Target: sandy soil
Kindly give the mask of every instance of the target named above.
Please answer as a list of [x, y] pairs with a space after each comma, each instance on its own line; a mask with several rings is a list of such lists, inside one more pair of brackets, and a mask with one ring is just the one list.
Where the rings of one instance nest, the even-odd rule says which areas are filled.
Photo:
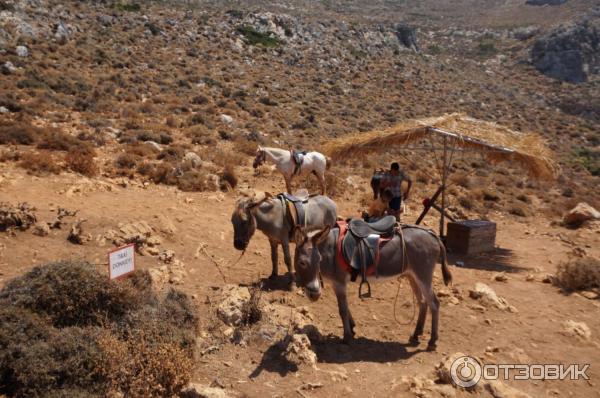
[[[600, 229], [597, 225], [574, 231], [551, 225], [549, 220], [534, 217], [518, 220], [493, 213], [491, 218], [498, 223], [497, 250], [494, 254], [469, 259], [451, 258], [455, 294], [441, 284], [441, 272], [436, 270], [436, 288], [451, 294], [441, 298], [440, 338], [436, 352], [425, 352], [426, 335], [418, 348], [406, 344], [415, 323], [400, 326], [394, 320], [392, 309], [399, 281], [391, 281], [374, 285], [374, 298], [363, 302], [357, 298], [357, 284], [350, 287], [350, 304], [357, 322], [357, 339], [350, 347], [341, 343], [342, 329], [333, 292], [326, 288], [319, 302], [311, 302], [298, 291], [286, 292], [282, 280], [268, 286], [262, 296], [268, 301], [286, 303], [293, 311], [302, 305], [307, 308], [324, 339], [312, 343], [318, 359], [316, 368], [304, 367], [292, 372], [281, 360], [276, 341], [253, 339], [242, 345], [223, 343], [199, 357], [194, 382], [224, 386], [227, 390], [250, 396], [291, 396], [322, 397], [340, 394], [347, 396], [413, 396], [416, 390], [403, 377], [421, 376], [434, 380], [434, 368], [446, 355], [460, 352], [483, 359], [488, 363], [590, 363], [589, 381], [507, 381], [510, 385], [533, 396], [600, 396], [600, 338], [599, 300], [588, 300], [579, 294], [564, 295], [556, 287], [541, 281], [577, 246], [593, 256], [600, 257]], [[168, 226], [176, 230], [172, 237], [162, 233], [161, 249], [171, 249], [185, 265], [187, 277], [179, 287], [196, 299], [200, 309], [203, 336], [207, 336], [214, 317], [209, 301], [223, 282], [213, 262], [207, 258], [206, 253], [221, 265], [228, 283], [250, 284], [269, 275], [271, 266], [267, 239], [259, 233], [254, 237], [246, 254], [234, 267], [230, 266], [240, 255], [232, 246], [233, 229], [229, 220], [236, 196], [232, 193], [186, 193], [164, 186], [119, 185], [114, 181], [86, 181], [72, 174], [38, 178], [4, 166], [0, 176], [0, 202], [27, 202], [36, 207], [39, 221], [53, 220], [57, 206], [79, 211], [62, 230], [52, 230], [48, 237], [36, 237], [30, 230], [0, 235], [0, 286], [36, 265], [59, 259], [86, 259], [101, 268], [106, 267], [106, 254], [111, 246], [102, 244], [95, 238], [122, 223], [144, 220], [157, 229]], [[514, 313], [478, 305], [468, 294], [476, 282], [485, 282], [519, 311]], [[84, 226], [94, 239], [84, 245], [73, 245], [66, 240], [70, 223], [76, 219], [86, 219]], [[593, 332], [588, 341], [563, 334], [563, 321], [585, 322]], [[407, 323], [412, 317], [412, 301], [407, 283], [400, 290], [398, 316], [400, 322]], [[258, 179], [247, 172], [241, 182], [276, 192], [283, 190], [281, 179]], [[349, 196], [349, 200], [339, 200], [340, 214], [352, 214], [357, 207], [357, 198]], [[453, 395], [466, 396], [471, 393], [450, 388], [426, 392], [425, 396]], [[137, 256], [138, 267], [149, 268], [161, 265], [155, 256]], [[492, 279], [496, 272], [506, 272], [508, 280], [502, 283]], [[308, 383], [315, 383], [315, 389], [297, 390]], [[458, 304], [451, 305], [451, 296], [458, 297]], [[464, 261], [464, 267], [455, 266], [456, 261]], [[428, 218], [429, 225], [435, 225], [435, 218]], [[411, 222], [417, 215], [411, 214], [406, 219]], [[205, 244], [206, 252], [198, 249]]]

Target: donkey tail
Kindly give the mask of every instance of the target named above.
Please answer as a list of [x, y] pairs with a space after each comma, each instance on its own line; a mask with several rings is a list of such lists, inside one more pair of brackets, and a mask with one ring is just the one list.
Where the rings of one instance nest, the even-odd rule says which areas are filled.
[[446, 250], [445, 246], [439, 237], [438, 236], [438, 241], [440, 246], [441, 254], [441, 261], [442, 271], [444, 283], [446, 285], [452, 284], [452, 275], [447, 265], [447, 257]]
[[329, 157], [325, 156], [326, 162], [326, 170], [329, 170], [331, 167], [332, 163], [332, 159]]

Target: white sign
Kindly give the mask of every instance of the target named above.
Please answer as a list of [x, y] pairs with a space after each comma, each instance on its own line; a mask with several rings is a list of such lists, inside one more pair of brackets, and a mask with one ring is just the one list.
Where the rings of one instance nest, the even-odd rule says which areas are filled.
[[135, 267], [135, 244], [131, 244], [126, 246], [121, 247], [109, 252], [109, 279], [114, 279], [122, 277], [134, 271]]

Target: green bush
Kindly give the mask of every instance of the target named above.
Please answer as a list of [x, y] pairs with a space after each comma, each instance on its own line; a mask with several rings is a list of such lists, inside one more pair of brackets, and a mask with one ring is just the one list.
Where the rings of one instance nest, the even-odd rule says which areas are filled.
[[141, 7], [140, 4], [136, 3], [115, 3], [114, 5], [113, 3], [113, 8], [120, 11], [133, 12], [137, 12], [141, 11]]
[[269, 33], [263, 33], [256, 30], [250, 26], [241, 26], [237, 28], [237, 32], [243, 36], [246, 43], [250, 45], [267, 47], [268, 48], [272, 48], [280, 46], [283, 42]]
[[479, 55], [484, 56], [491, 56], [497, 54], [498, 52], [497, 48], [495, 46], [494, 42], [487, 40], [479, 43], [477, 48], [478, 52]]
[[577, 162], [590, 172], [593, 176], [600, 176], [600, 151], [593, 150], [588, 148], [580, 147], [574, 147], [573, 154]]

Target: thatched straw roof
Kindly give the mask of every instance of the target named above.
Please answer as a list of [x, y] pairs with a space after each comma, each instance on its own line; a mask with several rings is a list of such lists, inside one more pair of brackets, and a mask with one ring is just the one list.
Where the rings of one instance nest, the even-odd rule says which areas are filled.
[[552, 153], [540, 136], [533, 134], [526, 134], [511, 130], [495, 123], [475, 119], [460, 113], [452, 113], [440, 117], [410, 120], [383, 130], [347, 135], [327, 142], [321, 149], [325, 154], [335, 159], [341, 159], [376, 151], [384, 151], [392, 146], [402, 146], [422, 139], [429, 135], [446, 136], [449, 144], [456, 147], [471, 148], [481, 152], [491, 161], [510, 161], [518, 164], [532, 175], [541, 178], [553, 178], [558, 168], [553, 160]]

